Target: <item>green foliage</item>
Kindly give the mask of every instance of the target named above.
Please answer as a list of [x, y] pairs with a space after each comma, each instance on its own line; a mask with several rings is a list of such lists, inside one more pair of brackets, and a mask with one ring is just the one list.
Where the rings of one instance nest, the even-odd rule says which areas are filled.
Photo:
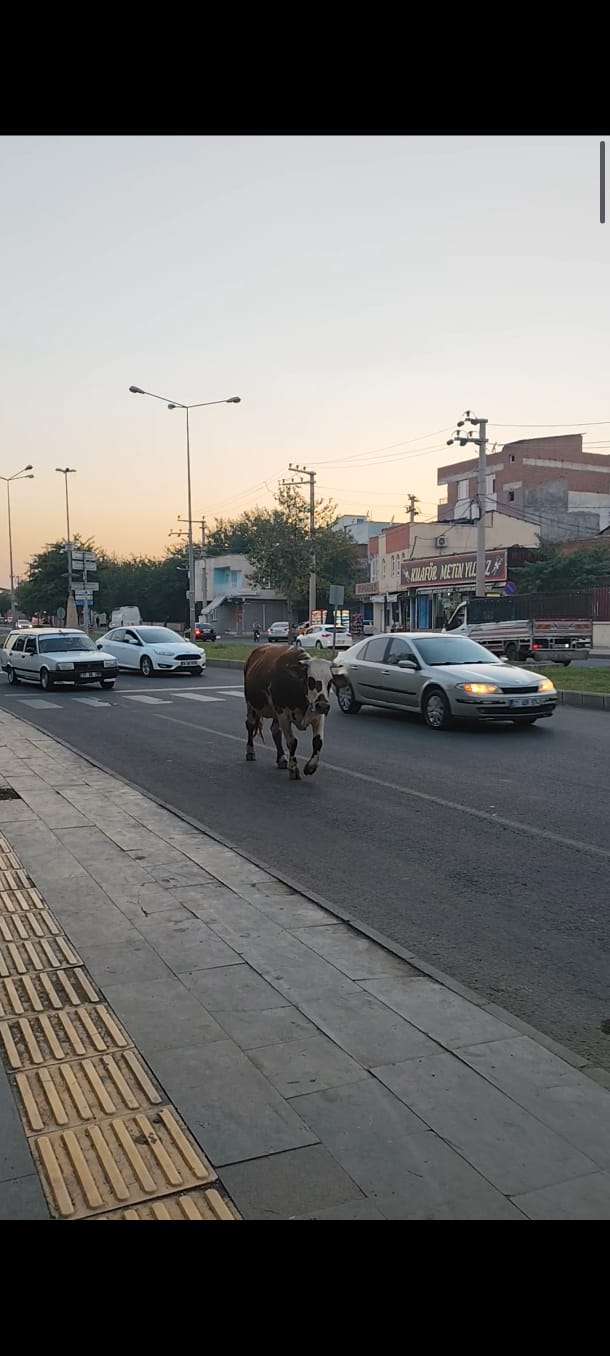
[[539, 560], [528, 563], [513, 573], [520, 593], [550, 591], [572, 588], [594, 587], [610, 582], [610, 550], [601, 546], [581, 549], [571, 554], [563, 554], [555, 547], [549, 546], [544, 548]]
[[[149, 620], [164, 620], [181, 621], [185, 619], [186, 563], [184, 548], [178, 548], [161, 559], [134, 556], [125, 561], [109, 555], [89, 541], [77, 543], [96, 552], [99, 567], [93, 576], [100, 586], [96, 594], [93, 611], [110, 613], [120, 605], [138, 605], [143, 616]], [[27, 575], [18, 588], [18, 602], [27, 616], [43, 610], [55, 615], [59, 607], [66, 607], [68, 588], [67, 565], [64, 542], [58, 542], [50, 545], [31, 559]]]
[[[274, 509], [256, 509], [243, 513], [236, 521], [218, 520], [208, 539], [208, 555], [234, 551], [246, 554], [253, 568], [251, 577], [254, 585], [273, 588], [286, 595], [291, 607], [306, 613], [311, 555], [308, 502], [293, 484], [280, 485]], [[351, 538], [331, 529], [337, 513], [331, 501], [317, 501], [315, 509], [315, 546], [319, 604], [327, 605], [329, 584], [343, 584], [348, 593], [352, 591], [358, 567], [358, 548]]]

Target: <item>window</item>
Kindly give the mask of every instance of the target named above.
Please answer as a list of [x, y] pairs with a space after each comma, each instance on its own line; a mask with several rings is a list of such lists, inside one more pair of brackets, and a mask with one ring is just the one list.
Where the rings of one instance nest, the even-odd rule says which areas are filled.
[[383, 662], [388, 643], [388, 636], [380, 636], [370, 641], [361, 654], [360, 657], [368, 662], [377, 663]]
[[395, 637], [391, 640], [389, 651], [386, 657], [386, 662], [391, 665], [397, 665], [402, 659], [415, 660], [415, 654], [411, 647], [406, 641]]
[[508, 501], [510, 502], [514, 502], [515, 498], [515, 492], [511, 489], [508, 493]]
[[11, 647], [12, 652], [19, 652], [23, 651], [25, 642], [25, 636], [17, 636], [14, 641]]
[[509, 457], [509, 461], [512, 463], [516, 462], [515, 461], [515, 454], [510, 454]]
[[46, 636], [41, 636], [39, 642], [39, 653], [76, 653], [82, 651], [95, 651], [96, 647], [91, 639], [81, 632]]
[[36, 643], [35, 638], [31, 637], [25, 640], [24, 652], [31, 655], [36, 653]]
[[465, 479], [458, 482], [457, 491], [457, 500], [467, 499], [469, 496], [469, 479]]

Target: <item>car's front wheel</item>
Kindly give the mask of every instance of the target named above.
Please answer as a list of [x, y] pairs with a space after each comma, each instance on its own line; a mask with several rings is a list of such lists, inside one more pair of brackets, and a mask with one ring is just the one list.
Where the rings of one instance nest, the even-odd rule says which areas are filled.
[[114, 688], [115, 684], [115, 678], [109, 679], [100, 679], [100, 685], [103, 690], [110, 690]]
[[322, 642], [318, 639], [315, 643], [315, 649], [317, 650], [321, 650], [324, 648]]
[[140, 666], [141, 673], [144, 677], [149, 678], [154, 674], [154, 667], [152, 661], [148, 656], [144, 656], [141, 661]]
[[43, 667], [40, 672], [40, 685], [43, 690], [48, 691], [53, 685], [53, 680], [49, 670], [45, 667]]
[[361, 705], [356, 699], [351, 685], [347, 684], [337, 689], [337, 699], [340, 710], [345, 714], [357, 714], [361, 709]]
[[19, 683], [19, 679], [17, 677], [13, 668], [9, 665], [7, 668], [7, 678], [9, 685], [16, 685]]
[[451, 722], [451, 713], [448, 699], [442, 690], [438, 688], [431, 688], [424, 696], [422, 704], [422, 711], [426, 725], [435, 730], [447, 729]]

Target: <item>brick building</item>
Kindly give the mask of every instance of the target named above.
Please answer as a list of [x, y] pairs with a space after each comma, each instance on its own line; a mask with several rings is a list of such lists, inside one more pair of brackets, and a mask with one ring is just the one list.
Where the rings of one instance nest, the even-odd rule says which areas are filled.
[[[488, 456], [486, 510], [494, 509], [537, 525], [542, 539], [552, 541], [583, 539], [600, 533], [610, 525], [610, 455], [590, 453], [583, 449], [583, 434], [563, 434], [556, 436], [525, 439], [505, 444], [502, 449]], [[437, 475], [438, 484], [447, 487], [447, 499], [438, 506], [438, 521], [449, 522], [477, 515], [478, 465], [477, 458], [441, 467]]]

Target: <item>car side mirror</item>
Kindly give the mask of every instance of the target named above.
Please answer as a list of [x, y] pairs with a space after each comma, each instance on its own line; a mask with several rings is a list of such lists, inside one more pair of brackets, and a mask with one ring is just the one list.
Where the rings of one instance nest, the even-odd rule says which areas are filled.
[[418, 666], [413, 660], [409, 659], [401, 659], [398, 663], [398, 667], [402, 670], [408, 671], [417, 672]]
[[508, 664], [509, 660], [507, 656], [501, 656], [500, 658], [500, 662], [504, 664]]

